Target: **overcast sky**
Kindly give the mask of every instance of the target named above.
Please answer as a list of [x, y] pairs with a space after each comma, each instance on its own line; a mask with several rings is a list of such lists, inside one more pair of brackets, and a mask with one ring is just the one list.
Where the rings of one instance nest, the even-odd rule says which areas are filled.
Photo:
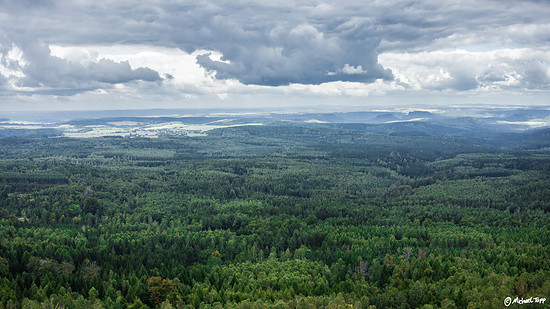
[[409, 1], [390, 0], [370, 1], [278, 1], [209, 1], [95, 1], [0, 0], [0, 110], [38, 110], [239, 107], [355, 106], [364, 107], [391, 105], [413, 106], [422, 104], [447, 105], [487, 104], [498, 105], [547, 104], [550, 100], [550, 1], [505, 0]]

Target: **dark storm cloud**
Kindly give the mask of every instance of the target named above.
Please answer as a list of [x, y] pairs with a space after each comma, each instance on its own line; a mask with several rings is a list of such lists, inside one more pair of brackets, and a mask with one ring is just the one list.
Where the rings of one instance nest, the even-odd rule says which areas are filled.
[[[118, 1], [38, 2], [28, 0], [0, 2], [6, 10], [0, 17], [4, 32], [44, 44], [73, 45], [93, 45], [130, 44], [178, 47], [188, 52], [200, 49], [218, 51], [223, 54], [223, 61], [216, 61], [205, 55], [197, 56], [197, 62], [206, 69], [216, 71], [217, 78], [234, 78], [245, 84], [280, 85], [292, 83], [317, 84], [333, 81], [350, 81], [369, 82], [380, 78], [388, 80], [393, 78], [392, 72], [378, 64], [378, 54], [387, 51], [418, 51], [457, 47], [472, 44], [504, 45], [534, 47], [549, 45], [550, 33], [541, 29], [550, 24], [550, 5], [543, 1], [326, 1]], [[66, 68], [68, 64], [39, 54], [35, 59], [28, 50], [24, 50], [28, 60], [38, 71], [44, 69], [52, 71], [51, 83], [65, 85], [77, 82], [80, 78], [100, 82], [122, 82], [134, 79], [156, 80], [158, 76], [146, 69], [129, 71], [127, 64], [99, 63], [82, 71], [83, 75], [64, 79], [62, 70], [77, 72]], [[449, 87], [459, 89], [475, 88], [476, 79], [464, 73], [465, 79], [458, 76]], [[31, 75], [29, 82], [41, 80], [38, 75]], [[103, 68], [114, 74], [101, 75]], [[46, 64], [32, 63], [47, 59]]]

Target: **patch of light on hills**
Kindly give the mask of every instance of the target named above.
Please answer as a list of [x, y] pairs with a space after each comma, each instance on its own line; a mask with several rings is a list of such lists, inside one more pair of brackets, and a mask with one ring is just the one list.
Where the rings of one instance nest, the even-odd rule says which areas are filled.
[[546, 117], [548, 118], [540, 119], [534, 119], [527, 121], [516, 121], [518, 122], [510, 121], [497, 121], [498, 124], [514, 125], [527, 126], [531, 128], [540, 128], [550, 126], [550, 117]]
[[413, 122], [425, 120], [427, 118], [412, 118], [414, 119], [402, 120], [396, 120], [384, 122], [387, 123], [394, 123], [409, 122]]

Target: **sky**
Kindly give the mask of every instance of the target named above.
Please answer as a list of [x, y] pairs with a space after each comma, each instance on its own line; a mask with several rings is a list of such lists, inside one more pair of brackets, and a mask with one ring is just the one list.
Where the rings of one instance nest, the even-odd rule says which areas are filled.
[[546, 0], [475, 0], [449, 0], [403, 1], [399, 0], [351, 1], [279, 1], [216, 0], [188, 1], [98, 1], [0, 0], [0, 111], [38, 111], [169, 108], [258, 108], [343, 107], [366, 108], [385, 106], [464, 105], [520, 106], [529, 105], [550, 106], [550, 2]]

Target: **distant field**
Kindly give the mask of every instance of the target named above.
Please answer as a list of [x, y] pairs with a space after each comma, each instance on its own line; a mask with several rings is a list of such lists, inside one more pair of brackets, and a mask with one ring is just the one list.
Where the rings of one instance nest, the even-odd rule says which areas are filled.
[[264, 125], [260, 123], [220, 124], [222, 123], [210, 124], [187, 124], [180, 122], [172, 122], [149, 124], [130, 121], [124, 121], [122, 122], [110, 122], [109, 124], [114, 126], [88, 126], [84, 129], [73, 128], [69, 128], [62, 134], [66, 137], [79, 138], [87, 138], [113, 136], [125, 136], [158, 137], [159, 134], [196, 136], [204, 136], [206, 132], [211, 130], [239, 126]]

